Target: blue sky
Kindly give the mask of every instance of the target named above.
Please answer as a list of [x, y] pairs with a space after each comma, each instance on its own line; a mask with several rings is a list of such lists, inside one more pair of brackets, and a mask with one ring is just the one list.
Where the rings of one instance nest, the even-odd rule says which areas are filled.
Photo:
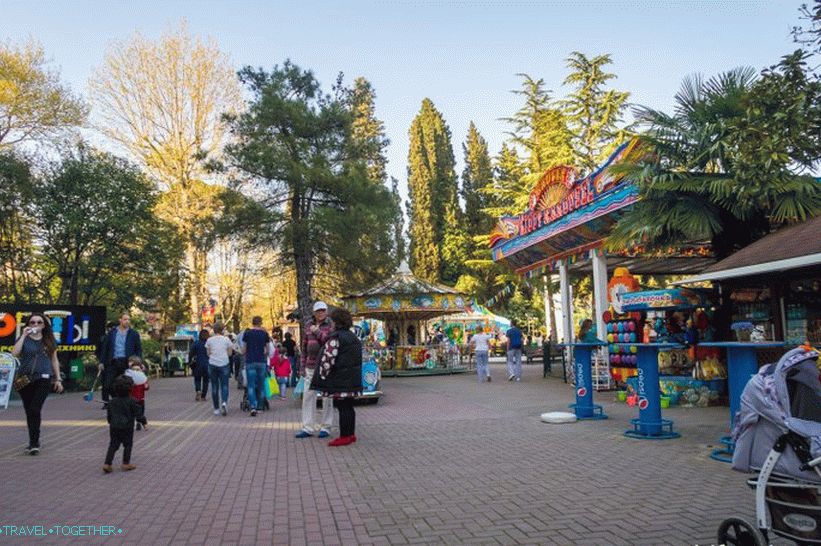
[[41, 42], [66, 81], [77, 91], [85, 94], [88, 75], [101, 64], [108, 44], [138, 31], [153, 38], [185, 17], [192, 33], [212, 35], [237, 64], [270, 67], [290, 57], [298, 65], [312, 69], [328, 88], [339, 70], [350, 81], [359, 74], [369, 79], [377, 90], [377, 114], [384, 122], [390, 140], [389, 171], [405, 188], [408, 129], [424, 97], [432, 99], [452, 130], [455, 153], [461, 169], [461, 144], [473, 119], [495, 155], [506, 137], [507, 125], [498, 119], [510, 115], [520, 107], [517, 97], [509, 92], [521, 82], [514, 74], [523, 72], [544, 80], [557, 95], [563, 95], [564, 59], [574, 49], [590, 55], [609, 52], [613, 57], [614, 87], [632, 92], [631, 102], [668, 110], [683, 77], [696, 71], [709, 75], [743, 64], [759, 69], [777, 62], [780, 56], [795, 49], [788, 30], [797, 23], [800, 0], [733, 1], [629, 0], [622, 1], [501, 1], [449, 2], [437, 0], [349, 2], [201, 1], [64, 1], [0, 0], [0, 40], [18, 41], [31, 37]]

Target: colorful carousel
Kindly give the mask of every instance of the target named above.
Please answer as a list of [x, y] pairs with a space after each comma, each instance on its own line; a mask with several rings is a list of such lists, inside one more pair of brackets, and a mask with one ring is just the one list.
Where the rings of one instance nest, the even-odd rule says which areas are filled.
[[449, 287], [425, 281], [414, 276], [404, 262], [398, 272], [386, 281], [366, 291], [345, 296], [343, 300], [353, 316], [382, 321], [384, 336], [370, 336], [371, 351], [385, 376], [434, 375], [467, 372], [467, 367], [463, 364], [458, 345], [448, 339], [440, 340], [432, 338], [426, 327], [426, 322], [432, 318], [465, 312], [467, 302], [466, 297]]

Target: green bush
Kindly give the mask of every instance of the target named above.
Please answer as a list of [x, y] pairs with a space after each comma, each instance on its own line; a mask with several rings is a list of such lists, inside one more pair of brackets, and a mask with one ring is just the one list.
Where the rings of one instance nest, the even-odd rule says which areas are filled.
[[151, 339], [144, 339], [142, 341], [143, 359], [152, 361], [158, 363], [162, 361], [161, 351], [162, 347], [161, 342]]

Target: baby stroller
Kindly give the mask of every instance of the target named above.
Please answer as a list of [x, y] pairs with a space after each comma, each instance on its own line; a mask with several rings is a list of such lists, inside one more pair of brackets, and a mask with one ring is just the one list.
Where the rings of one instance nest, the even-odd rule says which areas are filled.
[[756, 508], [756, 527], [740, 518], [730, 518], [722, 522], [718, 531], [718, 543], [723, 544], [762, 546], [769, 544], [768, 532], [801, 544], [821, 544], [821, 383], [816, 363], [820, 353], [806, 348], [797, 348], [786, 353], [777, 363], [766, 366], [751, 378], [744, 390], [733, 436], [736, 443], [733, 459], [733, 469], [743, 472], [758, 472], [758, 477], [747, 480], [748, 485], [755, 490]]
[[[246, 412], [250, 411], [250, 404], [248, 395], [246, 370], [243, 362], [240, 372], [238, 375], [237, 379], [243, 394], [240, 405], [241, 411]], [[262, 400], [262, 410], [266, 412], [270, 408], [268, 400], [265, 395], [264, 388], [261, 381], [260, 383], [257, 395], [257, 400]]]

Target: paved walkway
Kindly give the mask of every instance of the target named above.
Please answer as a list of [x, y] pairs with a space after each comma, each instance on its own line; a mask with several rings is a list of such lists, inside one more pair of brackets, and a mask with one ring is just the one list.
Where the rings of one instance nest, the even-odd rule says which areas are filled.
[[107, 443], [107, 431], [98, 402], [85, 403], [79, 393], [50, 398], [45, 405], [41, 456], [23, 456], [26, 437], [22, 407], [0, 411], [1, 526], [43, 525], [46, 535], [53, 525], [109, 525], [123, 532], [112, 537], [18, 537], [0, 536], [1, 543], [242, 544], [712, 544], [721, 519], [731, 515], [753, 516], [753, 497], [740, 474], [708, 458], [711, 445], [726, 431], [727, 408], [675, 409], [667, 411], [684, 437], [667, 441], [638, 441], [621, 436], [636, 410], [612, 401], [613, 393], [600, 393], [610, 420], [551, 426], [538, 421], [540, 412], [565, 409], [574, 392], [559, 379], [541, 378], [541, 366], [527, 366], [522, 383], [508, 383], [501, 365], [492, 365], [494, 383], [479, 385], [473, 375], [385, 379], [385, 396], [378, 405], [357, 407], [357, 444], [331, 449], [323, 439], [295, 440], [299, 416], [298, 402], [273, 402], [274, 409], [253, 418], [238, 411], [240, 396], [232, 385], [229, 416], [212, 416], [210, 403], [194, 403], [190, 378], [154, 380], [147, 400], [150, 431], [136, 433], [133, 461], [138, 470], [103, 475], [100, 470]]

